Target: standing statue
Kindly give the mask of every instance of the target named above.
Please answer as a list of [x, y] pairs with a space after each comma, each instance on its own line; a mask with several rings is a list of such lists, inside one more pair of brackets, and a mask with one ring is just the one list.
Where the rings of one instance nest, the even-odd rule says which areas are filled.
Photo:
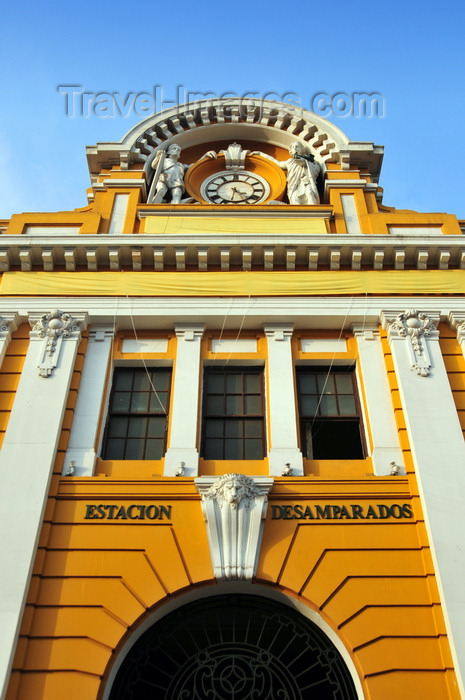
[[158, 203], [162, 202], [167, 192], [170, 191], [172, 204], [180, 204], [182, 195], [185, 191], [184, 184], [184, 174], [189, 166], [178, 162], [181, 152], [180, 146], [176, 144], [171, 144], [167, 151], [161, 150], [157, 153], [152, 163], [152, 167], [155, 171], [154, 179], [155, 191], [152, 195], [151, 202]]
[[[172, 204], [177, 204], [181, 203], [182, 196], [185, 192], [184, 179], [184, 175], [190, 165], [178, 162], [181, 152], [181, 148], [178, 144], [174, 143], [165, 150], [158, 151], [151, 165], [155, 172], [149, 194], [148, 199], [148, 203], [159, 203], [163, 202], [165, 195], [169, 190]], [[202, 157], [216, 158], [216, 152], [210, 151]]]
[[304, 149], [301, 143], [297, 141], [291, 144], [289, 151], [291, 158], [286, 161], [278, 161], [279, 166], [284, 170], [287, 170], [287, 192], [290, 204], [319, 204], [320, 200], [316, 182], [320, 169], [319, 164], [314, 161], [313, 155], [308, 156], [303, 153]]
[[294, 141], [289, 148], [289, 154], [292, 157], [285, 161], [279, 161], [273, 157], [265, 153], [257, 151], [251, 153], [260, 155], [269, 159], [276, 163], [279, 167], [287, 172], [287, 193], [290, 204], [305, 205], [319, 204], [320, 200], [316, 182], [318, 176], [320, 172], [320, 166], [314, 159], [314, 155], [304, 155], [304, 146], [298, 141]]

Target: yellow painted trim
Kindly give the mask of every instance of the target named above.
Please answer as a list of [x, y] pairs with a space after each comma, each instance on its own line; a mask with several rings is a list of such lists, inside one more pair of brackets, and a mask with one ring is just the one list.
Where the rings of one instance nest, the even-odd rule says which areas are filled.
[[324, 234], [328, 232], [325, 220], [321, 218], [289, 218], [285, 220], [278, 218], [243, 217], [237, 218], [222, 217], [162, 216], [158, 215], [154, 216], [146, 215], [145, 224], [144, 234], [176, 234], [180, 233], [201, 235], [205, 233], [230, 234], [266, 233], [271, 234]]
[[463, 294], [465, 287], [465, 270], [394, 271], [309, 271], [195, 272], [5, 272], [0, 283], [0, 295], [7, 296], [126, 296], [189, 297], [238, 296], [302, 296], [326, 295], [330, 296], [376, 294], [424, 294], [427, 289], [429, 294]]
[[9, 235], [22, 235], [28, 226], [46, 226], [52, 228], [55, 226], [80, 226], [80, 234], [94, 234], [98, 232], [101, 218], [100, 213], [87, 207], [73, 211], [69, 211], [49, 213], [25, 213], [13, 215], [5, 233]]

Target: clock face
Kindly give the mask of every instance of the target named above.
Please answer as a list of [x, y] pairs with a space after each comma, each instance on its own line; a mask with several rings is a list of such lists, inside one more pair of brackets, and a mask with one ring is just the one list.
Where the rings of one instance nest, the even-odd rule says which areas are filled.
[[201, 189], [201, 195], [208, 202], [215, 204], [255, 204], [263, 202], [270, 193], [270, 189], [269, 185], [265, 179], [257, 174], [244, 170], [235, 172], [227, 171], [217, 173], [207, 178], [203, 183]]

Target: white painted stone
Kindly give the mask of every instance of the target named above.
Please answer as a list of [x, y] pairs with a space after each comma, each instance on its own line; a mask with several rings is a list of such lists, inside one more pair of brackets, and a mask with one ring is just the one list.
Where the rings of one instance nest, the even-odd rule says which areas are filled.
[[296, 404], [295, 400], [294, 377], [291, 343], [292, 333], [292, 326], [288, 324], [264, 325], [264, 329], [268, 344], [268, 384], [269, 426], [271, 438], [271, 448], [268, 454], [270, 475], [281, 476], [289, 463], [292, 477], [303, 475], [303, 457], [298, 445]]
[[[429, 376], [418, 375], [408, 362], [406, 346], [410, 341], [409, 337], [400, 335], [396, 322], [397, 312], [386, 311], [383, 315], [384, 325], [388, 330], [394, 365], [423, 508], [447, 629], [459, 685], [464, 693], [463, 679], [465, 675], [465, 589], [463, 582], [465, 571], [465, 550], [463, 546], [463, 514], [465, 510], [465, 444], [462, 431], [438, 340], [439, 336], [437, 331], [430, 330], [428, 335], [421, 338], [421, 343], [427, 347], [430, 364]], [[437, 324], [439, 317], [428, 310], [427, 316], [432, 323]]]
[[362, 233], [361, 230], [356, 206], [355, 197], [353, 194], [341, 194], [341, 200], [347, 232], [349, 234], [358, 234]]
[[399, 473], [405, 474], [402, 452], [399, 442], [391, 396], [381, 344], [378, 324], [354, 324], [352, 328], [358, 345], [360, 372], [363, 384], [367, 408], [367, 415], [364, 420], [369, 423], [373, 443], [371, 452], [374, 474], [381, 476], [389, 475], [391, 471], [391, 463], [395, 462], [401, 468]]
[[142, 338], [136, 339], [124, 338], [122, 344], [122, 348], [121, 352], [124, 354], [135, 353], [143, 353], [147, 354], [152, 353], [166, 353], [168, 348], [168, 340], [163, 338]]
[[32, 235], [50, 235], [55, 236], [79, 234], [80, 226], [26, 226], [25, 230], [25, 234]]
[[202, 508], [206, 524], [210, 553], [214, 575], [218, 581], [235, 580], [244, 580], [251, 581], [255, 573], [259, 555], [263, 529], [263, 522], [266, 516], [267, 496], [273, 484], [273, 478], [260, 476], [252, 477], [233, 473], [217, 477], [202, 477], [195, 479], [195, 484], [202, 497]]
[[107, 374], [111, 351], [114, 331], [113, 327], [94, 327], [90, 330], [84, 365], [82, 371], [78, 394], [67, 452], [64, 460], [63, 471], [64, 476], [69, 472], [70, 462], [74, 462], [74, 477], [90, 476], [94, 474], [95, 461], [97, 456], [96, 444], [100, 422], [100, 413], [107, 385]]
[[212, 353], [257, 353], [257, 343], [256, 339], [212, 339]]
[[[52, 472], [78, 346], [81, 336], [79, 329], [63, 340], [58, 363], [52, 375], [46, 378], [38, 375], [37, 360], [42, 340], [33, 331], [0, 454], [0, 531], [8, 534], [0, 551], [0, 627], [0, 676], [3, 689], [0, 696], [4, 698], [14, 655], [46, 504]], [[85, 317], [81, 314], [79, 318], [74, 314], [76, 324], [85, 328]], [[39, 321], [37, 317], [30, 322]]]
[[200, 374], [200, 352], [204, 326], [199, 324], [184, 324], [176, 326], [175, 330], [177, 338], [176, 366], [171, 407], [170, 443], [165, 455], [164, 470], [164, 476], [175, 476], [181, 466], [184, 476], [196, 476], [198, 472], [198, 454], [197, 443], [199, 400]]
[[400, 235], [405, 236], [410, 235], [423, 237], [428, 236], [443, 235], [442, 228], [433, 226], [431, 227], [411, 227], [406, 225], [404, 226], [397, 226], [399, 227], [392, 226], [388, 227], [388, 230], [391, 235]]
[[301, 341], [301, 349], [303, 353], [343, 353], [347, 352], [347, 343], [345, 339], [323, 339], [303, 338]]
[[119, 234], [123, 233], [126, 214], [129, 201], [129, 194], [115, 194], [112, 212], [109, 225], [108, 234]]

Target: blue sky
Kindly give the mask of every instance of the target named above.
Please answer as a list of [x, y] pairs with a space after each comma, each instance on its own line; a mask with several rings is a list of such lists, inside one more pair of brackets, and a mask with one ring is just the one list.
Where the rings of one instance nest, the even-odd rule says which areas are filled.
[[385, 189], [384, 204], [421, 211], [444, 211], [465, 219], [464, 141], [462, 134], [465, 109], [463, 30], [465, 10], [461, 2], [380, 2], [350, 3], [337, 0], [326, 3], [290, 2], [191, 2], [134, 4], [104, 0], [65, 4], [52, 0], [46, 3], [16, 3], [3, 12], [0, 64], [2, 107], [0, 114], [0, 219], [24, 211], [52, 211], [73, 209], [86, 204], [85, 189], [90, 185], [84, 147], [95, 142], [118, 140], [142, 117], [132, 112], [128, 117], [66, 116], [66, 97], [57, 90], [58, 85], [79, 85], [89, 93], [152, 93], [154, 85], [162, 86], [166, 100], [174, 98], [178, 84], [192, 92], [221, 94], [227, 91], [240, 95], [249, 92], [295, 93], [303, 107], [310, 110], [314, 94], [380, 93], [384, 98], [384, 117], [329, 117], [351, 140], [370, 141], [386, 146], [380, 183]]

